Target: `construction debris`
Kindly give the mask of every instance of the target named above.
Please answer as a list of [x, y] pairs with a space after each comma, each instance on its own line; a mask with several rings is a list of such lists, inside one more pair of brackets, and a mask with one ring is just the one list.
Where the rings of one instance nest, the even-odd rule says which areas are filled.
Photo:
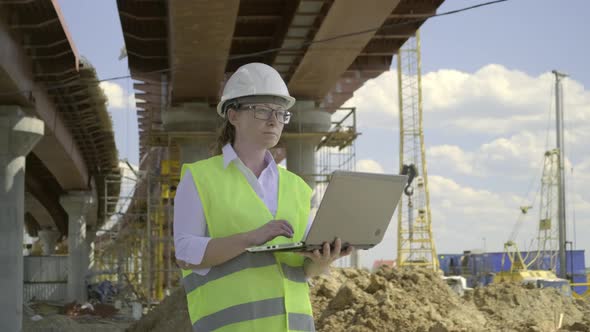
[[88, 289], [89, 297], [92, 298], [97, 299], [100, 303], [113, 302], [113, 298], [118, 294], [117, 290], [109, 280], [106, 280], [99, 283], [89, 285]]
[[94, 305], [87, 303], [81, 305], [74, 302], [67, 304], [64, 308], [65, 314], [72, 317], [86, 315], [92, 315], [99, 316], [103, 318], [112, 317], [119, 311], [111, 305], [98, 303]]
[[[312, 303], [318, 331], [416, 331], [435, 332], [458, 331], [519, 331], [526, 332], [573, 331], [590, 331], [590, 304], [562, 296], [556, 289], [531, 289], [513, 284], [492, 285], [467, 292], [463, 298], [457, 295], [438, 274], [427, 270], [391, 269], [385, 268], [373, 274], [365, 270], [347, 269], [334, 269], [331, 274], [315, 278], [311, 287]], [[130, 327], [127, 331], [149, 331], [162, 332], [191, 330], [183, 288], [179, 288], [147, 315]]]
[[74, 303], [62, 304], [51, 302], [40, 301], [25, 304], [23, 308], [23, 331], [28, 332], [39, 331], [48, 332], [53, 331], [60, 332], [89, 331], [122, 332], [131, 324], [132, 318], [128, 315], [117, 310], [113, 306], [99, 303], [92, 304], [90, 303], [80, 304]]

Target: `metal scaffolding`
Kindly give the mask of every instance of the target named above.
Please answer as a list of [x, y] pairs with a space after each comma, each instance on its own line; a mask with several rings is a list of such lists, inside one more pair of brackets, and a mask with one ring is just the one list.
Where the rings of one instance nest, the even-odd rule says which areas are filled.
[[116, 184], [121, 185], [121, 196], [117, 197], [104, 196], [109, 205], [117, 204], [116, 212], [106, 215], [105, 227], [99, 231], [95, 247], [95, 257], [97, 281], [107, 280], [131, 287], [140, 299], [148, 305], [158, 303], [178, 284], [180, 276], [178, 268], [172, 266], [174, 251], [172, 234], [173, 216], [173, 200], [180, 173], [178, 160], [171, 159], [174, 148], [170, 146], [152, 149], [142, 170], [134, 171], [135, 177], [117, 177], [105, 178], [105, 187]]
[[[312, 208], [315, 210], [321, 201], [325, 192], [332, 173], [336, 170], [354, 171], [356, 164], [356, 157], [355, 140], [360, 135], [357, 131], [356, 126], [356, 107], [350, 107], [348, 108], [339, 108], [332, 116], [332, 125], [329, 133], [323, 137], [316, 149], [316, 186], [313, 199], [314, 203]], [[336, 265], [340, 267], [358, 267], [358, 253], [355, 251], [351, 256], [343, 258], [337, 261]]]
[[400, 141], [399, 163], [400, 173], [408, 173], [410, 183], [400, 201], [398, 209], [398, 227], [397, 260], [398, 266], [424, 266], [436, 270], [439, 266], [432, 234], [432, 223], [429, 197], [423, 126], [423, 114], [421, 84], [421, 59], [419, 30], [414, 37], [410, 38], [397, 53], [398, 96], [399, 101]]
[[559, 150], [553, 149], [545, 153], [543, 172], [541, 182], [540, 215], [538, 231], [538, 249], [539, 253], [535, 265], [536, 269], [541, 270], [550, 270], [556, 273], [556, 266], [559, 249], [558, 222], [558, 204], [559, 166]]

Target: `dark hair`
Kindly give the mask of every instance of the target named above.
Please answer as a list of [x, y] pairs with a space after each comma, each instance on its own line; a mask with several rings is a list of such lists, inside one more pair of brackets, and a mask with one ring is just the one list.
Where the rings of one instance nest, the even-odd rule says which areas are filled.
[[235, 128], [230, 122], [227, 117], [224, 120], [222, 125], [218, 128], [217, 133], [217, 137], [214, 151], [213, 155], [218, 155], [222, 154], [222, 148], [228, 143], [234, 144], [235, 140], [236, 133]]

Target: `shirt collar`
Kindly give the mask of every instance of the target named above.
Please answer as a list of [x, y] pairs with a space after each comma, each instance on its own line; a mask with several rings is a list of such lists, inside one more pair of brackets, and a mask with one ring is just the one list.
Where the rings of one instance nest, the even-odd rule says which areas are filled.
[[[227, 168], [230, 163], [235, 160], [240, 160], [237, 154], [231, 144], [232, 143], [228, 143], [222, 148], [222, 152], [224, 164], [224, 169]], [[273, 171], [277, 169], [277, 165], [271, 153], [267, 150], [265, 154], [264, 160], [267, 164], [266, 168], [270, 168]]]

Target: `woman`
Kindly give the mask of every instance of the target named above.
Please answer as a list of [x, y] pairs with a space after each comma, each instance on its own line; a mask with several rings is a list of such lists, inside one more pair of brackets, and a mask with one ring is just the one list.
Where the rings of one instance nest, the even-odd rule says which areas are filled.
[[244, 250], [251, 246], [301, 241], [309, 228], [311, 189], [299, 176], [277, 166], [269, 150], [277, 144], [285, 124], [289, 122], [291, 114], [288, 110], [295, 103], [281, 77], [272, 67], [259, 63], [250, 63], [239, 68], [228, 80], [217, 108], [218, 114], [225, 119], [218, 140], [218, 155], [209, 159], [183, 165], [175, 200], [174, 234], [177, 260], [181, 266], [191, 322], [195, 331], [209, 331], [219, 329], [226, 331], [314, 331], [307, 279], [327, 271], [333, 261], [351, 253], [352, 247], [341, 253], [341, 241], [336, 239], [332, 252], [327, 242], [321, 252], [317, 250], [311, 253], [248, 253]]

